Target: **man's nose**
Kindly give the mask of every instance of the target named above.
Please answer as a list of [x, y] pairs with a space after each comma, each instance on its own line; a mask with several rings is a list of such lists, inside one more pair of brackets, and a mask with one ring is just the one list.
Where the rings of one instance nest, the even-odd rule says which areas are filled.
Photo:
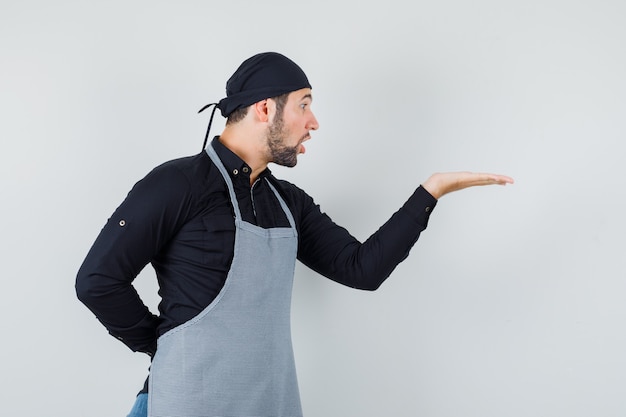
[[309, 130], [316, 130], [319, 128], [319, 124], [315, 116], [312, 114], [311, 118], [308, 123], [307, 128]]

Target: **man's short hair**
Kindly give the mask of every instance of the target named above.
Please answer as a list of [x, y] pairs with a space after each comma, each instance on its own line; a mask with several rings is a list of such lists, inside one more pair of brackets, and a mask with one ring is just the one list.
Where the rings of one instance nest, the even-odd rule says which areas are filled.
[[[231, 125], [243, 120], [246, 116], [250, 107], [251, 106], [240, 108], [233, 111], [228, 117], [226, 121], [226, 125]], [[275, 97], [269, 98], [276, 102], [276, 113], [278, 116], [282, 116], [286, 102], [290, 93], [286, 93]]]

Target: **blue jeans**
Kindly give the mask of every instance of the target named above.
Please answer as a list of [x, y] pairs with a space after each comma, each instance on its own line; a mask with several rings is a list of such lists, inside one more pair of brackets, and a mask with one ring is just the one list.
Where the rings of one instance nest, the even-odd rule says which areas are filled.
[[142, 393], [137, 396], [133, 407], [127, 417], [147, 417], [148, 399], [148, 393]]

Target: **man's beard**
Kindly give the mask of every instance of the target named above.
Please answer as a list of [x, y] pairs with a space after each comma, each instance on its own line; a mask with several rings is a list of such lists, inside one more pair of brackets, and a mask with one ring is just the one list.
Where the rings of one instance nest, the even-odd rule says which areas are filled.
[[300, 144], [294, 147], [289, 147], [284, 145], [286, 137], [282, 116], [277, 114], [276, 116], [280, 116], [269, 126], [268, 130], [267, 143], [269, 150], [271, 161], [279, 165], [289, 167], [294, 167], [297, 163], [297, 158]]

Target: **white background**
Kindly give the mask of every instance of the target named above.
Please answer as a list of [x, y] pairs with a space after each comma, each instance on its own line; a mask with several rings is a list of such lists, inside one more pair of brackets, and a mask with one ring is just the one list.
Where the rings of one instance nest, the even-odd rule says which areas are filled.
[[[274, 173], [306, 189], [333, 219], [363, 240], [378, 228], [432, 172], [454, 170], [490, 171], [514, 176], [515, 186], [472, 189], [443, 197], [411, 255], [376, 293], [347, 289], [298, 266], [293, 303], [293, 333], [304, 412], [308, 417], [355, 416], [492, 417], [513, 416], [624, 416], [626, 412], [626, 330], [623, 167], [626, 118], [626, 3], [620, 0], [426, 1], [167, 1], [0, 1], [0, 215], [1, 284], [0, 416], [125, 417], [146, 374], [149, 360], [113, 339], [74, 295], [74, 276], [101, 227], [135, 182], [160, 162], [200, 151], [208, 114], [196, 115], [197, 109], [224, 96], [225, 82], [242, 60], [260, 51], [280, 51], [303, 67], [314, 87], [314, 107], [321, 126], [294, 170], [275, 168]], [[157, 302], [153, 271], [146, 269], [135, 282], [153, 310]], [[213, 132], [218, 134], [224, 123], [218, 115]]]

